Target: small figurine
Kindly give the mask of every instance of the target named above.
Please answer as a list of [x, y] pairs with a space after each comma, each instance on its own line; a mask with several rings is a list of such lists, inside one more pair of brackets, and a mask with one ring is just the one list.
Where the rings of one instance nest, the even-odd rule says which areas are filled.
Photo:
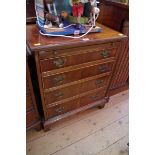
[[[57, 11], [55, 5], [54, 0], [45, 0], [46, 2], [47, 7], [49, 12], [47, 14], [46, 12], [45, 19], [46, 19], [44, 27], [47, 28], [52, 28], [53, 24], [52, 26], [52, 23], [56, 23], [58, 26], [58, 27], [62, 28], [64, 26], [62, 25], [64, 24], [60, 23], [60, 19], [57, 14]], [[53, 13], [51, 9], [52, 5], [54, 10], [54, 16]]]
[[83, 17], [81, 16], [89, 18], [89, 23], [95, 27], [96, 24], [95, 24], [97, 16], [98, 16], [100, 11], [98, 7], [97, 6], [97, 1], [95, 0], [70, 0], [70, 3], [72, 7], [72, 13], [74, 17], [77, 17], [77, 23], [81, 24], [80, 19]]
[[90, 18], [92, 10], [92, 6], [90, 0], [81, 0], [82, 2], [83, 4], [84, 2], [84, 11], [83, 16]]
[[[66, 11], [62, 11], [61, 14], [61, 18], [62, 16], [63, 20], [69, 21], [68, 22], [73, 24], [77, 24], [77, 17], [72, 16], [67, 13]], [[88, 24], [88, 20], [89, 21], [87, 17], [81, 17], [80, 20], [80, 24]]]
[[84, 11], [83, 16], [87, 17], [91, 20], [89, 20], [91, 24], [95, 27], [95, 23], [96, 19], [99, 14], [100, 11], [98, 7], [97, 6], [97, 1], [95, 0], [81, 0], [81, 1], [84, 5]]
[[73, 16], [77, 18], [77, 28], [80, 28], [80, 23], [81, 25], [80, 20], [81, 16], [83, 15], [84, 9], [84, 8], [80, 0], [70, 0], [70, 4], [72, 7], [72, 12]]

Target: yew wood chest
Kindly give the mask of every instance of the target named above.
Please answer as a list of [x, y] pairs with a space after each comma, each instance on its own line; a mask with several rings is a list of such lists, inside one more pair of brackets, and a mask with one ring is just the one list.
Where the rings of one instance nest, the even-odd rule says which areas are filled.
[[37, 76], [39, 84], [41, 98], [44, 115], [44, 119], [43, 124], [45, 130], [49, 130], [51, 123], [55, 122], [61, 119], [92, 107], [95, 106], [103, 107], [108, 100], [107, 94], [110, 84], [111, 79], [115, 68], [116, 61], [122, 47], [122, 42], [127, 37], [122, 34], [107, 27], [99, 25], [103, 28], [103, 32], [99, 33], [92, 33], [87, 35], [83, 38], [78, 39], [74, 39], [58, 37], [48, 37], [40, 35], [36, 25], [27, 25], [27, 46], [29, 50], [35, 58], [36, 67], [37, 71]]

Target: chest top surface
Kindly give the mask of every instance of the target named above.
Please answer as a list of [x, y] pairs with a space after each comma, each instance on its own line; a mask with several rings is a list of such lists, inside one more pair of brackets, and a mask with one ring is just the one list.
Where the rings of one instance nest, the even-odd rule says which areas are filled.
[[42, 36], [39, 32], [39, 30], [35, 24], [31, 24], [33, 25], [27, 25], [26, 28], [26, 36], [27, 44], [31, 50], [38, 50], [44, 48], [50, 48], [62, 46], [83, 46], [93, 44], [97, 44], [114, 40], [116, 39], [116, 40], [125, 38], [126, 36], [117, 31], [114, 30], [103, 25], [97, 24], [98, 26], [102, 27], [102, 32], [96, 33], [90, 33], [83, 37], [79, 39], [66, 38], [62, 37], [52, 37]]

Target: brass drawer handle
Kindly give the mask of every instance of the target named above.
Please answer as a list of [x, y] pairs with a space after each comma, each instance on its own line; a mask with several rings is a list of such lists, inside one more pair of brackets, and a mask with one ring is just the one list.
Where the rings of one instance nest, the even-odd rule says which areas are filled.
[[100, 72], [106, 72], [108, 68], [107, 67], [106, 65], [100, 65], [98, 69], [99, 69]]
[[65, 75], [60, 75], [58, 76], [53, 79], [54, 83], [62, 83], [65, 79]]
[[65, 57], [64, 59], [60, 58], [58, 59], [53, 61], [53, 63], [54, 63], [56, 67], [63, 67], [65, 65], [66, 61]]
[[110, 52], [107, 50], [103, 50], [105, 51], [101, 52], [102, 57], [104, 58], [108, 58], [110, 56]]
[[93, 100], [96, 100], [98, 96], [97, 93], [96, 95], [92, 95], [90, 98]]
[[55, 109], [55, 112], [58, 113], [62, 113], [64, 111], [64, 107], [59, 107]]
[[55, 97], [60, 98], [64, 96], [64, 93], [62, 92], [58, 92], [54, 94]]
[[102, 79], [97, 79], [95, 83], [96, 83], [97, 86], [103, 84], [104, 80]]

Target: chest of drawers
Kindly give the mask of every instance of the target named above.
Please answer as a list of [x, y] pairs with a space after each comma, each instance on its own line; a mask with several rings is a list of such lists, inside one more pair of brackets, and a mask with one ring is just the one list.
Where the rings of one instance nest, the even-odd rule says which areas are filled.
[[56, 37], [54, 38], [45, 37], [40, 35], [35, 25], [28, 25], [27, 28], [27, 46], [34, 56], [36, 65], [37, 73], [38, 78], [43, 110], [44, 114], [44, 129], [47, 130], [49, 129], [51, 124], [61, 119], [92, 107], [95, 106], [103, 107], [108, 100], [107, 92], [109, 87], [113, 71], [114, 71], [116, 60], [120, 50], [123, 39], [127, 37], [122, 34], [107, 27], [103, 26], [103, 32], [99, 33], [89, 34], [86, 36], [85, 40], [81, 39], [72, 39]]

